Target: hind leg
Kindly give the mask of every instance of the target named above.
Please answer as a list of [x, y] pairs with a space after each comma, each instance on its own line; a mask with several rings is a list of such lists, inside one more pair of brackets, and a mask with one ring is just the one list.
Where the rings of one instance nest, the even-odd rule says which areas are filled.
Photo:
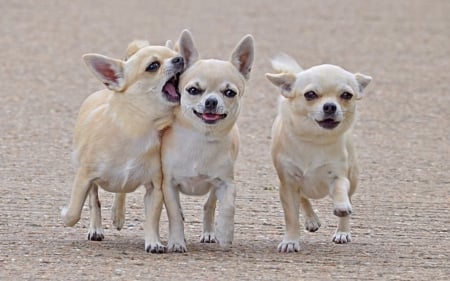
[[124, 193], [117, 193], [114, 195], [114, 199], [113, 204], [111, 208], [111, 218], [113, 226], [118, 230], [120, 230], [123, 228], [125, 220], [125, 210], [126, 194]]
[[102, 225], [101, 210], [101, 206], [98, 195], [98, 185], [93, 184], [89, 192], [89, 198], [90, 220], [90, 225], [88, 235], [88, 240], [97, 241], [102, 241], [104, 238], [104, 233]]
[[302, 196], [300, 196], [300, 207], [305, 218], [305, 229], [309, 231], [309, 232], [313, 232], [317, 231], [320, 227], [321, 225], [320, 221], [318, 217], [314, 211], [309, 200], [309, 199], [306, 198]]
[[92, 186], [91, 180], [88, 175], [83, 169], [79, 169], [75, 178], [74, 186], [73, 186], [69, 204], [68, 206], [63, 208], [61, 212], [61, 217], [63, 221], [66, 226], [72, 226], [76, 224], [79, 220], [81, 216], [82, 208], [86, 199], [88, 193]]

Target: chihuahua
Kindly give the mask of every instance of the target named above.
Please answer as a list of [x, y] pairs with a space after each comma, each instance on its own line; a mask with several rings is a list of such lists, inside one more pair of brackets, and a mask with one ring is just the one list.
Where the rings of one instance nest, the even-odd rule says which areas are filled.
[[294, 59], [284, 54], [272, 59], [272, 65], [278, 74], [266, 74], [267, 79], [281, 90], [278, 113], [273, 125], [271, 151], [272, 159], [280, 181], [280, 195], [286, 226], [284, 238], [278, 246], [278, 252], [298, 252], [300, 248], [299, 235], [299, 207], [304, 214], [306, 231], [316, 232], [321, 224], [312, 207], [309, 199], [319, 199], [328, 195], [333, 199], [334, 213], [338, 218], [338, 226], [332, 240], [336, 243], [349, 243], [351, 239], [349, 218], [352, 212], [351, 197], [357, 187], [358, 169], [352, 137], [352, 128], [355, 122], [356, 108], [356, 101], [363, 97], [363, 90], [372, 80], [371, 76], [350, 73], [338, 66], [325, 64], [316, 66], [303, 70]]
[[77, 171], [69, 204], [61, 213], [64, 224], [71, 227], [79, 221], [84, 203], [89, 193], [90, 221], [88, 240], [104, 240], [101, 216], [100, 202], [98, 196], [98, 187], [116, 194], [111, 212], [113, 224], [119, 230], [123, 227], [125, 214], [125, 193], [133, 192], [141, 185], [146, 186], [145, 202], [145, 251], [155, 253], [165, 252], [165, 247], [161, 243], [159, 235], [159, 220], [163, 204], [161, 160], [160, 155], [160, 144], [161, 132], [171, 124], [174, 116], [173, 110], [179, 103], [178, 78], [184, 68], [183, 50], [189, 47], [183, 37], [180, 37], [180, 54], [167, 47], [161, 46], [150, 46], [146, 41], [134, 41], [128, 47], [126, 60], [115, 59], [97, 54], [87, 54], [82, 57], [89, 69], [107, 88], [90, 95], [82, 104], [75, 127], [73, 157]]
[[[204, 206], [203, 231], [201, 238], [201, 243], [214, 243], [218, 241], [223, 248], [228, 249], [231, 245], [234, 233], [234, 222], [236, 189], [234, 181], [234, 165], [239, 151], [239, 134], [236, 122], [240, 111], [241, 101], [254, 59], [254, 45], [252, 35], [247, 35], [237, 44], [228, 61], [213, 59], [200, 59], [195, 47], [184, 56], [187, 67], [186, 71], [180, 76], [179, 88], [181, 96], [180, 107], [175, 109], [175, 120], [171, 127], [164, 132], [162, 143], [162, 158], [164, 202], [168, 213], [169, 223], [169, 233], [168, 250], [172, 252], [187, 252], [179, 192], [189, 195], [209, 195]], [[219, 211], [215, 232], [214, 217], [217, 199], [219, 203]], [[183, 34], [191, 34], [186, 29]]]

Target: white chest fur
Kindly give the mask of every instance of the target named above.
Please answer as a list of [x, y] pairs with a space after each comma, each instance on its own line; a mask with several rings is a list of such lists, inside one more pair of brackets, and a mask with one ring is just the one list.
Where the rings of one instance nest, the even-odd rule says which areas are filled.
[[[220, 186], [226, 181], [232, 180], [233, 176], [233, 159], [229, 149], [230, 143], [228, 136], [221, 138], [215, 138], [175, 125], [169, 140], [164, 139], [164, 146], [170, 147], [170, 149], [164, 149], [163, 162], [164, 178], [168, 180], [183, 193], [191, 195], [204, 195], [212, 189]], [[172, 140], [183, 140], [183, 143], [172, 143]]]
[[344, 138], [340, 138], [338, 141], [326, 144], [319, 144], [297, 141], [290, 146], [291, 149], [279, 151], [276, 158], [278, 164], [291, 180], [295, 181], [294, 186], [299, 186], [302, 194], [309, 198], [317, 199], [325, 197], [329, 193], [329, 189], [335, 179], [341, 176], [347, 177], [349, 166], [349, 159]]

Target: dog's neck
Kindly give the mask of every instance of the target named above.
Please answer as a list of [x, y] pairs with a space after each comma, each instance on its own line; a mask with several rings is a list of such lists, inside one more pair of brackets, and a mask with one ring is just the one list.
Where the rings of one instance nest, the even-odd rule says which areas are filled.
[[[195, 154], [195, 149], [200, 149], [201, 153], [217, 153], [217, 151], [221, 151], [225, 153], [231, 153], [233, 159], [236, 160], [239, 150], [239, 131], [236, 124], [224, 135], [216, 135], [218, 134], [198, 130], [191, 125], [175, 119], [175, 120], [168, 130], [167, 136], [171, 135], [173, 139], [181, 140], [188, 150]], [[163, 140], [166, 135], [164, 133]]]

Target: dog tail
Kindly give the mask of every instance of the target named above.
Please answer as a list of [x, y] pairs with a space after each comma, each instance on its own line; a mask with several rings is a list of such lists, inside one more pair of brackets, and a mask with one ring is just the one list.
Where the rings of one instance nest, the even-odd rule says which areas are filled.
[[280, 73], [297, 73], [302, 71], [303, 70], [297, 62], [290, 56], [284, 53], [279, 53], [271, 59], [271, 63], [274, 70]]

